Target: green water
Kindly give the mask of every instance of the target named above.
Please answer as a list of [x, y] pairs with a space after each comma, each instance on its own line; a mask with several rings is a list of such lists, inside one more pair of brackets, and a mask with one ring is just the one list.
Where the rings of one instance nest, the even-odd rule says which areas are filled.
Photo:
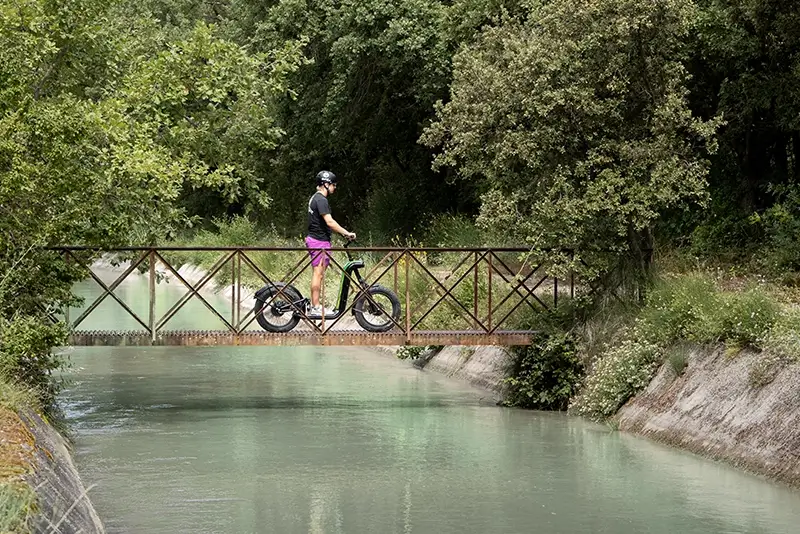
[[[75, 460], [108, 532], [145, 533], [800, 533], [800, 494], [721, 465], [569, 416], [496, 408], [479, 391], [372, 350], [292, 347], [157, 348], [76, 348], [69, 351], [73, 367], [62, 400], [75, 433]], [[98, 320], [106, 329], [123, 310], [108, 306]], [[133, 283], [126, 298], [146, 300], [146, 286]]]

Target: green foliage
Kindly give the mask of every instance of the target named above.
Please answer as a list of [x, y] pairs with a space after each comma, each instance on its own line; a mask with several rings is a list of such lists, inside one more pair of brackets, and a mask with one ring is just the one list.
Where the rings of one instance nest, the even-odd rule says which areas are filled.
[[504, 405], [543, 410], [565, 410], [572, 396], [576, 393], [583, 374], [583, 365], [578, 355], [575, 340], [571, 333], [553, 331], [544, 333], [536, 337], [530, 346], [514, 349], [515, 360], [512, 372], [504, 381], [509, 389], [503, 401]]
[[800, 310], [795, 308], [780, 314], [775, 323], [763, 340], [763, 348], [768, 352], [773, 353], [792, 360], [796, 362], [800, 362]]
[[0, 406], [4, 407], [17, 412], [25, 408], [39, 409], [41, 406], [38, 392], [32, 388], [0, 378]]
[[193, 244], [197, 246], [254, 246], [259, 243], [263, 242], [266, 236], [263, 232], [259, 230], [255, 222], [246, 217], [240, 216], [235, 216], [228, 220], [216, 218], [211, 221], [216, 231], [201, 230], [193, 238]]
[[744, 292], [727, 294], [723, 299], [723, 305], [721, 313], [721, 331], [719, 337], [727, 342], [741, 345], [759, 347], [765, 337], [776, 321], [779, 314], [779, 308], [774, 299], [761, 290], [753, 289]]
[[463, 48], [455, 57], [451, 101], [437, 107], [437, 120], [426, 132], [422, 142], [442, 149], [436, 160], [437, 167], [454, 167], [463, 178], [484, 182], [489, 191], [483, 195], [479, 221], [497, 243], [525, 243], [538, 248], [573, 246], [585, 254], [598, 249], [625, 249], [640, 238], [666, 208], [705, 199], [707, 165], [702, 146], [712, 150], [716, 122], [693, 118], [687, 103], [687, 71], [680, 61], [694, 13], [691, 1], [673, 0], [655, 3], [634, 0], [564, 1], [542, 3], [524, 23], [511, 21], [486, 29], [475, 45]]
[[23, 482], [0, 482], [0, 532], [24, 534], [32, 532], [32, 520], [35, 510], [37, 498], [33, 489], [27, 484]]
[[[169, 243], [192, 247], [227, 247], [232, 246], [297, 247], [304, 246], [301, 239], [291, 240], [280, 236], [273, 230], [263, 230], [250, 218], [242, 216], [234, 216], [229, 219], [213, 219], [213, 230], [202, 229], [187, 237]], [[298, 259], [297, 254], [249, 252], [248, 256], [266, 276], [281, 278], [291, 271]], [[187, 252], [170, 252], [165, 256], [174, 266], [190, 265], [210, 270], [221, 258], [221, 252], [198, 250]], [[266, 282], [245, 264], [242, 268], [242, 278], [245, 285], [254, 288], [261, 287]], [[215, 277], [216, 284], [224, 285], [230, 283], [231, 270], [223, 267]], [[294, 283], [298, 287], [307, 287], [310, 282], [310, 268]], [[326, 282], [330, 282], [336, 277], [326, 277]]]
[[[751, 265], [790, 284], [800, 280], [800, 195], [796, 186], [800, 177], [800, 3], [759, 0], [557, 0], [552, 2], [492, 0], [346, 0], [342, 2], [145, 0], [98, 1], [0, 0], [0, 321], [32, 346], [3, 341], [10, 370], [28, 366], [25, 354], [44, 354], [44, 344], [59, 337], [47, 333], [44, 316], [76, 301], [69, 288], [86, 274], [41, 247], [61, 243], [104, 246], [157, 243], [183, 235], [186, 226], [201, 230], [190, 242], [208, 245], [299, 245], [314, 173], [325, 166], [344, 179], [333, 203], [337, 218], [363, 235], [362, 243], [409, 242], [408, 235], [433, 246], [519, 245], [576, 247], [578, 255], [549, 256], [547, 269], [609, 278], [621, 252], [633, 250], [637, 277], [653, 239], [652, 228], [699, 256], [737, 260], [756, 253]], [[608, 346], [619, 352], [616, 365], [637, 384], [656, 354], [614, 332], [636, 332], [662, 349], [679, 340], [761, 346], [798, 356], [797, 325], [780, 313], [765, 292], [755, 289], [737, 295], [719, 292], [711, 280], [689, 278], [654, 288], [640, 320], [594, 315], [580, 335], [590, 363]], [[487, 305], [486, 279], [467, 276], [454, 292], [459, 302]], [[426, 327], [464, 326], [463, 314], [443, 303], [424, 321]], [[265, 272], [282, 277], [296, 261], [287, 255], [264, 254], [253, 259]], [[412, 270], [409, 291], [414, 299], [439, 298], [424, 276]], [[443, 279], [454, 280], [443, 256], [428, 254], [422, 261]], [[40, 386], [55, 361], [46, 356], [38, 370], [14, 374]], [[203, 252], [178, 259], [208, 268], [220, 258]], [[624, 397], [625, 388], [608, 386], [611, 397]], [[247, 283], [262, 283], [252, 272]]]
[[[183, 162], [186, 168], [186, 180], [195, 188], [218, 190], [221, 197], [217, 209], [238, 202], [243, 203], [246, 211], [267, 207], [269, 198], [262, 188], [263, 178], [257, 173], [262, 154], [275, 148], [282, 131], [275, 123], [276, 111], [272, 96], [287, 91], [286, 77], [300, 66], [302, 41], [259, 55], [250, 55], [241, 47], [220, 37], [213, 27], [199, 22], [185, 39], [173, 44], [155, 57], [135, 66], [124, 79], [120, 97], [129, 110], [129, 115], [166, 149], [171, 159]], [[195, 212], [204, 215], [214, 214], [194, 205]]]
[[[173, 26], [174, 32], [162, 30], [150, 9], [157, 3], [29, 0], [21, 3], [0, 0], [0, 279], [3, 373], [12, 379], [40, 388], [44, 405], [51, 401], [57, 388], [49, 374], [61, 364], [47, 349], [47, 343], [63, 343], [63, 336], [45, 325], [46, 316], [77, 300], [69, 291], [74, 282], [85, 277], [74, 261], [70, 265], [42, 247], [58, 244], [107, 246], [151, 243], [178, 230], [192, 215], [214, 213], [190, 205], [194, 192], [203, 191], [205, 208], [251, 210], [265, 205], [268, 199], [260, 188], [259, 161], [263, 152], [274, 149], [282, 132], [275, 124], [274, 97], [288, 91], [287, 76], [299, 66], [302, 40], [253, 54], [223, 38], [214, 27], [203, 22]], [[80, 262], [92, 262], [92, 253], [78, 254]]]
[[665, 345], [681, 340], [688, 340], [700, 343], [723, 341], [742, 346], [748, 345], [757, 346], [776, 321], [779, 313], [778, 305], [763, 289], [755, 288], [741, 292], [722, 292], [710, 277], [702, 275], [689, 275], [676, 280], [664, 281], [652, 291], [639, 322], [644, 336], [660, 344]]
[[258, 2], [242, 2], [235, 25], [246, 29], [243, 36], [252, 50], [269, 50], [287, 41], [307, 40], [303, 49], [310, 62], [302, 66], [291, 79], [297, 98], [287, 95], [280, 103], [280, 125], [287, 133], [270, 167], [272, 179], [263, 186], [275, 202], [264, 212], [264, 218], [295, 234], [306, 221], [300, 208], [313, 190], [313, 175], [321, 168], [328, 168], [344, 179], [333, 204], [336, 219], [355, 227], [373, 243], [385, 244], [397, 234], [408, 235], [429, 215], [447, 209], [474, 208], [474, 197], [466, 187], [454, 186], [430, 168], [431, 150], [417, 143], [424, 124], [431, 119], [433, 102], [446, 96], [455, 41], [449, 28], [451, 7], [436, 0], [347, 0], [340, 2], [311, 2], [288, 0], [266, 6]]
[[395, 354], [396, 358], [404, 360], [407, 359], [414, 359], [419, 358], [421, 354], [427, 350], [427, 347], [423, 346], [403, 346], [398, 349]]
[[0, 317], [0, 381], [15, 383], [36, 391], [40, 405], [46, 408], [53, 406], [60, 385], [53, 375], [53, 371], [61, 370], [65, 363], [62, 358], [52, 352], [52, 347], [63, 344], [66, 338], [66, 332], [62, 324], [50, 325], [44, 324], [32, 316], [18, 316], [8, 320]]
[[676, 376], [682, 375], [688, 365], [689, 349], [687, 345], [683, 343], [679, 343], [667, 349], [666, 360], [670, 367], [672, 369]]
[[634, 327], [619, 345], [612, 347], [597, 361], [586, 378], [583, 390], [571, 401], [569, 409], [573, 413], [595, 419], [604, 419], [611, 416], [631, 397], [646, 387], [662, 360], [663, 348], [642, 336]]
[[699, 0], [695, 23], [696, 31], [691, 40], [691, 55], [685, 63], [691, 71], [690, 98], [693, 110], [705, 117], [723, 115], [726, 125], [718, 132], [719, 152], [711, 159], [710, 186], [711, 202], [708, 210], [686, 215], [697, 225], [672, 238], [682, 243], [691, 233], [691, 246], [695, 254], [712, 259], [723, 257], [737, 265], [752, 260], [754, 270], [797, 285], [798, 253], [796, 239], [797, 202], [787, 194], [795, 185], [800, 174], [797, 163], [800, 152], [800, 123], [797, 119], [800, 99], [800, 32], [800, 3], [787, 1], [775, 2], [763, 0]]
[[[753, 214], [749, 220], [761, 227], [766, 240], [766, 244], [757, 265], [766, 272], [779, 276], [800, 271], [800, 245], [797, 238], [800, 233], [800, 187], [796, 183], [783, 187], [777, 186], [772, 189], [780, 192], [779, 201], [767, 209], [761, 214]], [[796, 277], [792, 281], [796, 283]]]
[[422, 231], [423, 236], [422, 240], [427, 246], [436, 247], [481, 247], [484, 243], [482, 232], [476, 225], [473, 219], [462, 214], [455, 214], [446, 213], [436, 215], [427, 223]]
[[570, 411], [596, 419], [604, 419], [614, 414], [622, 404], [646, 386], [659, 366], [666, 360], [679, 375], [687, 363], [686, 343], [711, 343], [724, 342], [737, 349], [747, 346], [758, 347], [771, 343], [777, 346], [784, 345], [791, 350], [791, 339], [784, 334], [771, 335], [774, 324], [782, 324], [779, 305], [763, 289], [755, 288], [740, 292], [721, 291], [710, 277], [696, 274], [669, 280], [663, 280], [650, 292], [646, 304], [631, 326], [602, 352], [592, 364], [583, 389], [572, 401]]
[[720, 158], [715, 164], [723, 173], [718, 184], [720, 193], [731, 190], [746, 210], [751, 211], [766, 207], [770, 204], [769, 184], [779, 184], [796, 180], [800, 125], [800, 86], [797, 82], [800, 74], [800, 34], [797, 30], [800, 19], [800, 6], [795, 2], [774, 2], [763, 0], [738, 0], [727, 2], [716, 0], [700, 0], [696, 17], [698, 29], [694, 54], [695, 78], [693, 83], [695, 107], [708, 114], [723, 113], [727, 124], [720, 136], [721, 149]]
[[721, 306], [719, 295], [714, 281], [703, 275], [690, 275], [673, 280], [661, 280], [650, 292], [647, 304], [638, 320], [639, 329], [643, 330], [643, 335], [661, 345], [667, 345], [679, 340], [706, 341], [717, 337], [721, 331], [719, 311]]

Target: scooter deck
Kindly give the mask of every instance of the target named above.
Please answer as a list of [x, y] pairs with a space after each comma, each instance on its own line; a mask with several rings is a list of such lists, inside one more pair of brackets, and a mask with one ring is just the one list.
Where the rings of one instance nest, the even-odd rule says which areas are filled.
[[[307, 313], [306, 318], [313, 320], [322, 320], [322, 314]], [[325, 320], [332, 320], [337, 318], [341, 316], [341, 312], [340, 314], [337, 310], [335, 313], [329, 314], [325, 314]]]

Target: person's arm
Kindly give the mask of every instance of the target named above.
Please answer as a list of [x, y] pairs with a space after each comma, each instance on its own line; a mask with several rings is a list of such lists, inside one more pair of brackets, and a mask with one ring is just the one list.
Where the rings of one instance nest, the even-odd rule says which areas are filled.
[[356, 234], [353, 232], [349, 232], [340, 225], [335, 221], [330, 213], [323, 215], [323, 218], [330, 229], [352, 240], [356, 239]]

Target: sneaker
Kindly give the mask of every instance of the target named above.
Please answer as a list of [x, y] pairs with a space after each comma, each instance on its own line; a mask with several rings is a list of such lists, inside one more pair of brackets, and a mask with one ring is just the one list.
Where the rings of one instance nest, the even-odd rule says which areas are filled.
[[[308, 310], [307, 315], [312, 316], [323, 316], [323, 310], [322, 306], [309, 306]], [[327, 318], [327, 316], [332, 315], [336, 313], [336, 311], [328, 308], [324, 308], [324, 314]]]

